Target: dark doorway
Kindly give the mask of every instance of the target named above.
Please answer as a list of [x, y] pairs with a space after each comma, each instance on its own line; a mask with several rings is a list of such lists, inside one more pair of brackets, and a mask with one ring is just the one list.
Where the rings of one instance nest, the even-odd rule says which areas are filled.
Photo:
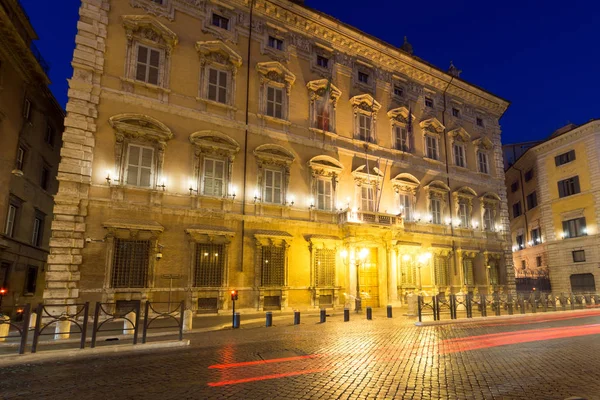
[[595, 284], [595, 280], [593, 274], [589, 273], [584, 274], [574, 274], [570, 276], [571, 285], [571, 289], [573, 293], [595, 293], [596, 289]]

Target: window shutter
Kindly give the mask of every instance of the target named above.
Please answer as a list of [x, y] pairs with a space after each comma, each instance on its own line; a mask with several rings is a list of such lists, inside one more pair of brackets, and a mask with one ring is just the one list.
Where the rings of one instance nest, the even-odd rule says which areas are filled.
[[264, 198], [265, 196], [265, 202], [272, 202], [272, 192], [273, 172], [269, 170], [265, 170], [265, 193]]
[[219, 75], [219, 92], [218, 101], [222, 103], [226, 103], [227, 101], [227, 73], [220, 70]]
[[151, 186], [152, 167], [153, 161], [153, 149], [143, 148], [142, 153], [140, 169], [140, 186], [147, 187]]
[[127, 185], [137, 185], [138, 183], [139, 166], [140, 152], [141, 148], [137, 146], [130, 145], [129, 148], [128, 164], [127, 177]]
[[138, 51], [136, 75], [136, 80], [145, 81], [146, 79], [146, 64], [148, 56], [148, 48], [142, 46], [138, 46]]
[[565, 197], [564, 182], [565, 181], [559, 181], [558, 184], [559, 198]]
[[274, 190], [273, 197], [273, 202], [276, 203], [281, 203], [281, 188], [282, 184], [281, 180], [282, 176], [281, 172], [274, 172], [273, 175], [274, 182], [273, 183]]
[[580, 193], [580, 187], [579, 176], [576, 176], [573, 178], [574, 194], [579, 193]]

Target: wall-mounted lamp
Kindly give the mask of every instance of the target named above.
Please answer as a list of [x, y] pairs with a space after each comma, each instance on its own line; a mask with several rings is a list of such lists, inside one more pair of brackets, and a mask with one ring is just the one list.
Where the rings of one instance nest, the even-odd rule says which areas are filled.
[[295, 204], [295, 200], [294, 196], [290, 195], [287, 200], [286, 202], [286, 206], [287, 205], [293, 206]]
[[111, 186], [112, 178], [111, 180], [111, 175], [110, 171], [107, 170], [106, 173], [107, 175], [105, 179], [107, 183], [108, 186]]
[[256, 189], [254, 192], [254, 195], [253, 200], [254, 198], [254, 203], [260, 202], [261, 200], [260, 196], [259, 198], [259, 193]]
[[163, 193], [164, 192], [166, 188], [166, 180], [167, 179], [163, 178], [160, 185], [157, 185], [158, 188], [162, 188]]
[[192, 196], [192, 192], [195, 192], [197, 194], [199, 193], [198, 189], [192, 189], [194, 188], [190, 185], [189, 189], [190, 195], [191, 196]]
[[472, 227], [475, 229], [479, 228], [477, 227], [479, 226], [477, 221], [473, 220], [472, 223]]
[[230, 186], [229, 189], [228, 193], [232, 193], [231, 194], [227, 194], [226, 197], [231, 197], [232, 199], [232, 201], [234, 201], [236, 196], [236, 187], [234, 186]]

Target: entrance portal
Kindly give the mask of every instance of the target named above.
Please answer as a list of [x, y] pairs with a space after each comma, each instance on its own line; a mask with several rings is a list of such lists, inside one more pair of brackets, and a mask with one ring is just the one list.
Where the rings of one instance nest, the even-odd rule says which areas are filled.
[[379, 307], [379, 289], [377, 257], [377, 249], [369, 249], [368, 255], [363, 262], [360, 263], [359, 268], [359, 280], [360, 294], [363, 309], [366, 307]]

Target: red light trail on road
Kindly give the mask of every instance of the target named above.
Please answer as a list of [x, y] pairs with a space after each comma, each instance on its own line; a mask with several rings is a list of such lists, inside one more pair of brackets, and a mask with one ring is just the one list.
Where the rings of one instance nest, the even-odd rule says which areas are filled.
[[307, 359], [317, 358], [323, 356], [320, 354], [311, 354], [313, 355], [298, 356], [272, 359], [243, 362], [223, 364], [218, 364], [212, 365], [207, 368], [212, 369], [225, 369], [242, 367], [256, 365], [275, 363], [284, 362], [295, 361]]
[[315, 373], [319, 373], [328, 370], [327, 368], [318, 368], [320, 369], [315, 369], [295, 371], [277, 374], [268, 375], [264, 375], [240, 379], [215, 382], [209, 382], [207, 386], [214, 387], [232, 385], [251, 382], [258, 381], [276, 379], [295, 376]]

